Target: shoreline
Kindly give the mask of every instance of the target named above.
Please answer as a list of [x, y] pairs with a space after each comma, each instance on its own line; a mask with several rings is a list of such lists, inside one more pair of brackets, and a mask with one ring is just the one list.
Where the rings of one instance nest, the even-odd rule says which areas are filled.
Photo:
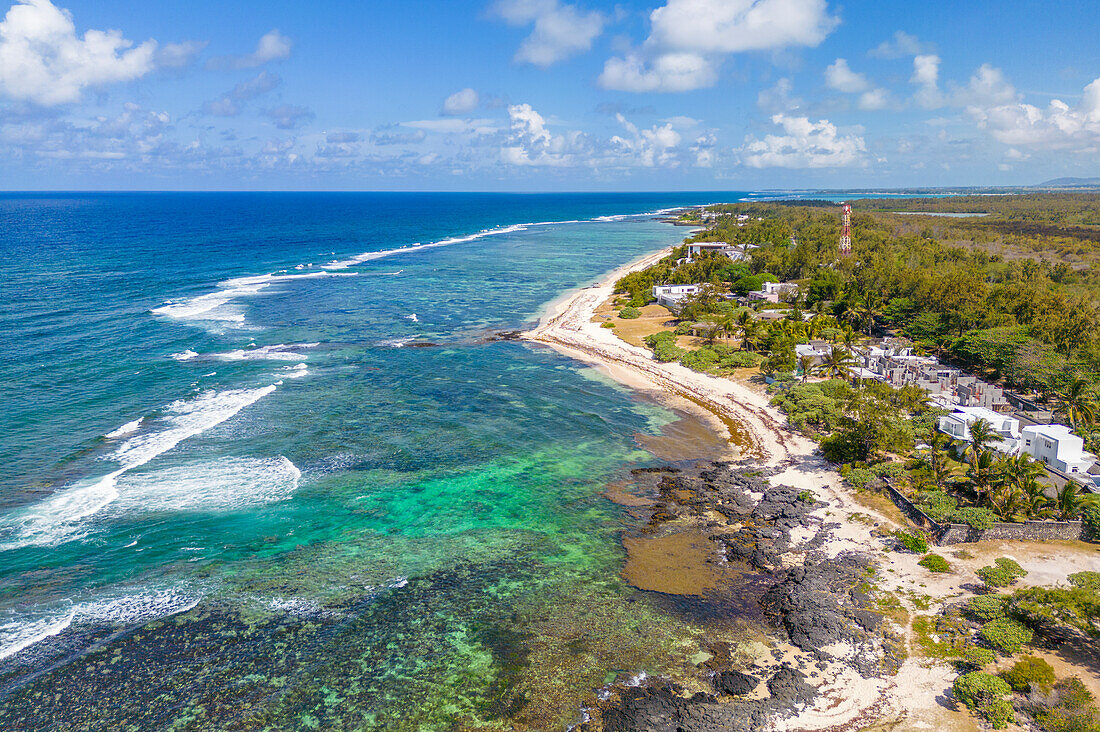
[[[824, 499], [815, 513], [828, 531], [822, 533], [819, 550], [827, 563], [849, 553], [860, 553], [889, 566], [894, 589], [923, 587], [928, 578], [916, 564], [918, 557], [901, 557], [892, 561], [880, 561], [888, 546], [880, 534], [900, 526], [887, 516], [854, 500], [833, 467], [819, 454], [816, 443], [789, 429], [781, 412], [770, 405], [767, 393], [748, 384], [693, 371], [679, 364], [656, 362], [647, 349], [633, 346], [593, 320], [596, 309], [613, 295], [615, 282], [625, 274], [651, 265], [671, 252], [671, 247], [637, 258], [600, 278], [594, 283], [557, 298], [546, 307], [536, 327], [519, 335], [523, 341], [540, 344], [594, 367], [628, 387], [663, 399], [685, 400], [710, 414], [709, 424], [717, 430], [724, 424], [735, 423], [750, 443], [740, 457], [769, 470], [771, 486], [791, 486], [800, 491], [810, 491]], [[864, 678], [852, 668], [853, 655], [841, 653], [815, 672], [817, 695], [814, 701], [778, 711], [768, 722], [771, 729], [809, 730], [848, 729], [886, 720], [898, 729], [922, 728], [920, 720], [934, 718], [951, 728], [968, 729], [969, 716], [938, 704], [935, 697], [950, 685], [951, 669], [944, 665], [927, 666], [924, 659], [907, 658], [894, 676]], [[802, 652], [799, 648], [780, 642], [786, 664]], [[797, 565], [806, 559], [805, 551], [783, 555], [784, 564]], [[910, 645], [907, 629], [897, 629], [905, 638], [905, 647]], [[666, 691], [658, 686], [651, 689], [658, 694]]]

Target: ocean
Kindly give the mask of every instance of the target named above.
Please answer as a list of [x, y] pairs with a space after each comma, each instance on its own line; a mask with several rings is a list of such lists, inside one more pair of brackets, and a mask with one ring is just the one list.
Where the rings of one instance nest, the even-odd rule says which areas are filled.
[[745, 194], [5, 194], [0, 197], [0, 353], [0, 729], [559, 729], [580, 719], [582, 705], [605, 683], [662, 670], [701, 629], [622, 582], [620, 533], [632, 517], [603, 496], [610, 484], [657, 459], [642, 446], [681, 416], [548, 349], [496, 337], [532, 326], [547, 303], [633, 258], [679, 241], [687, 230], [656, 221], [654, 213], [677, 206], [736, 200]]

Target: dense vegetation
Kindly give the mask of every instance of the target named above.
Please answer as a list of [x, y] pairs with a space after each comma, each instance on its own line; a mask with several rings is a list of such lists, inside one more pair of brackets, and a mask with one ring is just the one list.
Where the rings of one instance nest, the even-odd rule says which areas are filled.
[[[715, 208], [753, 217], [739, 226], [735, 216], [724, 217], [698, 238], [759, 245], [747, 263], [749, 272], [801, 283], [805, 309], [824, 306], [843, 321], [894, 329], [948, 358], [1016, 388], [1051, 393], [1067, 388], [1076, 374], [1094, 381], [1100, 369], [1100, 319], [1096, 307], [1100, 294], [1100, 271], [1085, 264], [1100, 257], [1100, 196], [1093, 194], [1037, 194], [1024, 196], [990, 196], [894, 200], [868, 199], [855, 202], [852, 256], [838, 261], [839, 218], [837, 208], [775, 203], [739, 204]], [[698, 271], [676, 273], [686, 281], [735, 281], [745, 276], [739, 264], [700, 261], [692, 265]], [[997, 228], [1015, 221], [1077, 227], [1056, 234], [1028, 233], [1010, 236]], [[976, 220], [886, 215], [883, 211], [987, 212], [991, 215]]]

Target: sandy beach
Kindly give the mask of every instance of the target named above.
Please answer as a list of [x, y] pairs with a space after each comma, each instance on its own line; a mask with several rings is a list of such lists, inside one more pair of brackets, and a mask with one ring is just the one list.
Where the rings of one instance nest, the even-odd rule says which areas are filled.
[[[628, 272], [647, 267], [669, 253], [669, 248], [636, 260], [548, 306], [539, 325], [522, 337], [594, 366], [624, 384], [651, 394], [685, 397], [712, 412], [716, 430], [732, 420], [747, 436], [740, 457], [775, 470], [770, 483], [813, 492], [828, 504], [817, 513], [831, 527], [824, 542], [814, 549], [831, 559], [853, 551], [870, 557], [877, 567], [875, 583], [879, 590], [902, 599], [906, 619], [893, 623], [896, 635], [903, 639], [907, 657], [896, 674], [867, 678], [852, 667], [857, 649], [831, 648], [834, 660], [806, 674], [819, 693], [813, 703], [771, 720], [773, 730], [935, 729], [978, 729], [973, 718], [950, 698], [950, 686], [957, 673], [947, 663], [923, 657], [916, 650], [909, 620], [920, 615], [934, 615], [946, 604], [970, 596], [974, 581], [973, 571], [997, 556], [1013, 556], [1032, 573], [1023, 585], [1063, 581], [1067, 573], [1095, 565], [1095, 553], [1078, 547], [1059, 547], [1058, 568], [1052, 573], [1053, 545], [989, 542], [942, 549], [956, 571], [935, 575], [917, 564], [918, 555], [894, 551], [888, 532], [901, 527], [891, 503], [876, 496], [859, 495], [843, 483], [838, 473], [822, 458], [813, 441], [788, 429], [784, 416], [771, 405], [763, 386], [696, 372], [676, 363], [658, 363], [647, 349], [628, 344], [593, 319], [597, 309], [613, 295], [615, 282]], [[806, 555], [796, 545], [781, 557], [786, 566], [798, 565]], [[782, 645], [787, 663], [799, 660], [799, 649]]]

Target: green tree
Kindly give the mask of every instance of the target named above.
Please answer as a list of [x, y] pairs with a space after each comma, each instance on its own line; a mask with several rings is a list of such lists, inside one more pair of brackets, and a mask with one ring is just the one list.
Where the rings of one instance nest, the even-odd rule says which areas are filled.
[[1091, 425], [1095, 422], [1100, 409], [1096, 399], [1092, 384], [1084, 378], [1076, 376], [1064, 390], [1055, 393], [1061, 403], [1058, 411], [1066, 415], [1074, 431], [1085, 425]]
[[1053, 505], [1053, 507], [1057, 520], [1070, 521], [1079, 517], [1087, 507], [1099, 505], [1100, 501], [1100, 495], [1082, 492], [1082, 486], [1074, 481], [1068, 481], [1057, 493]]
[[944, 433], [932, 428], [927, 437], [928, 451], [923, 451], [915, 457], [916, 466], [926, 472], [934, 485], [940, 490], [944, 489], [948, 480], [957, 474], [957, 469], [952, 463], [949, 452], [950, 440]]
[[854, 360], [848, 351], [837, 346], [833, 346], [828, 354], [823, 357], [822, 362], [818, 367], [818, 373], [828, 378], [836, 378], [847, 379], [850, 377], [855, 364]]

